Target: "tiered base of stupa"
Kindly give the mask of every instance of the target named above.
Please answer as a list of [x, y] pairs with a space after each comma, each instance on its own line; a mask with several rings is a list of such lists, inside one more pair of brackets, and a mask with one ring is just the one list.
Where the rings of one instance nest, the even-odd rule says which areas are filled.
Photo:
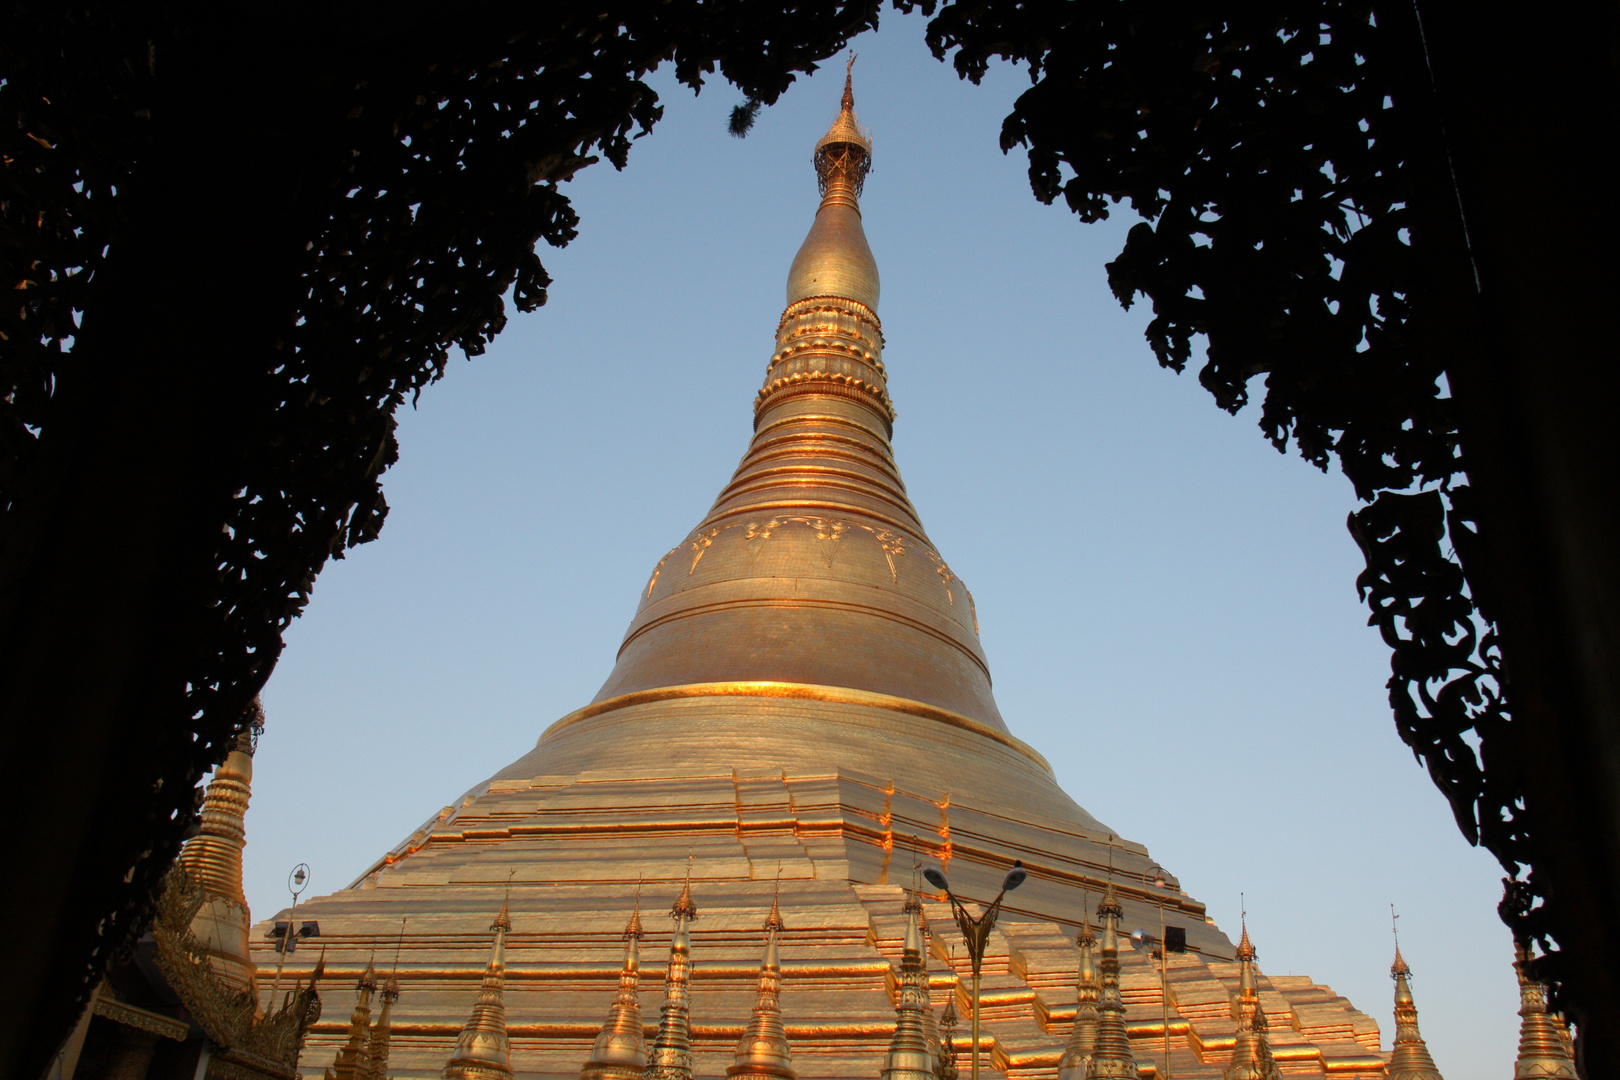
[[[639, 895], [644, 922], [641, 999], [649, 1040], [656, 1026], [670, 925], [663, 916], [689, 871], [699, 916], [692, 926], [694, 1077], [722, 1077], [754, 1003], [763, 924], [778, 886], [783, 917], [781, 1008], [799, 1077], [877, 1078], [895, 1022], [893, 966], [902, 950], [904, 894], [921, 866], [942, 866], [959, 897], [988, 901], [1015, 858], [1031, 875], [1008, 899], [985, 960], [982, 1048], [989, 1077], [1054, 1077], [1075, 1016], [1076, 929], [1107, 880], [1116, 883], [1128, 928], [1158, 928], [1161, 902], [1167, 924], [1185, 927], [1189, 951], [1169, 957], [1170, 1072], [1180, 1078], [1220, 1076], [1232, 1052], [1237, 969], [1232, 943], [1175, 884], [1159, 888], [1145, 847], [1116, 839], [1058, 788], [1042, 760], [1016, 740], [964, 717], [882, 695], [781, 683], [669, 688], [601, 703], [555, 724], [537, 749], [430, 822], [348, 889], [299, 906], [297, 919], [318, 921], [320, 934], [289, 957], [283, 987], [306, 975], [324, 951], [326, 1012], [302, 1054], [304, 1075], [319, 1076], [342, 1043], [353, 984], [371, 959], [386, 972], [401, 941], [388, 1073], [397, 1078], [438, 1077], [479, 992], [489, 950], [491, 918], [509, 892], [512, 929], [506, 940], [506, 1016], [516, 1076], [575, 1080], [618, 988], [623, 930]], [[1303, 977], [1259, 979], [1273, 1052], [1288, 1075], [1383, 1076], [1377, 1023], [1329, 990]], [[1164, 1047], [1159, 968], [1142, 949], [1122, 951], [1122, 987], [1129, 1033], [1142, 1075], [1154, 1075]], [[943, 898], [925, 890], [931, 993], [936, 1014], [954, 993], [963, 1020], [968, 1016], [968, 960]], [[260, 971], [276, 967], [268, 920], [253, 931]], [[966, 1023], [956, 1034], [961, 1069], [968, 1074]]]

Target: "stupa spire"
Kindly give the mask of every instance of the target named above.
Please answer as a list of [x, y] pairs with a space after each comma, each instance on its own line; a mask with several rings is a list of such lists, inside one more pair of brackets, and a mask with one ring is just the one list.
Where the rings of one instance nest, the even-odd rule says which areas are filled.
[[406, 920], [402, 919], [392, 970], [389, 975], [379, 981], [379, 994], [382, 1004], [377, 1021], [372, 1026], [368, 1043], [368, 1057], [365, 1075], [368, 1080], [386, 1080], [386, 1076], [391, 1046], [391, 1011], [401, 994], [398, 978], [398, 968], [400, 951], [403, 946]]
[[256, 698], [244, 716], [244, 725], [225, 761], [216, 769], [208, 785], [201, 810], [200, 831], [184, 845], [178, 861], [207, 898], [193, 920], [191, 930], [209, 957], [213, 971], [233, 989], [249, 989], [257, 999], [256, 968], [249, 955], [249, 914], [243, 891], [242, 863], [245, 840], [245, 814], [250, 800], [255, 736], [263, 728], [263, 712]]
[[814, 162], [819, 188], [823, 196], [823, 208], [832, 203], [846, 206], [859, 212], [858, 201], [871, 168], [871, 140], [860, 127], [855, 117], [852, 70], [856, 57], [852, 54], [848, 62], [840, 112], [829, 130], [816, 144]]
[[1443, 1080], [1419, 1031], [1417, 1010], [1410, 986], [1411, 969], [1402, 956], [1397, 940], [1395, 956], [1391, 969], [1391, 977], [1395, 980], [1394, 1013], [1396, 1026], [1388, 1072], [1389, 1080]]
[[760, 970], [757, 996], [750, 1020], [737, 1044], [734, 1062], [727, 1070], [727, 1076], [741, 1080], [795, 1080], [796, 1074], [792, 1067], [791, 1050], [785, 1034], [779, 1004], [780, 967], [779, 936], [784, 928], [777, 897], [773, 897], [773, 902], [765, 924], [765, 950]]
[[396, 976], [390, 975], [379, 981], [378, 995], [381, 1002], [378, 1018], [371, 1028], [368, 1039], [366, 1066], [363, 1073], [365, 1080], [386, 1080], [391, 1043], [391, 1009], [400, 996], [399, 985]]
[[1077, 938], [1079, 957], [1077, 976], [1077, 1007], [1076, 1018], [1069, 1042], [1059, 1063], [1058, 1080], [1084, 1080], [1089, 1062], [1094, 1052], [1097, 1037], [1099, 988], [1095, 956], [1096, 942], [1087, 901], [1082, 900], [1083, 924]]
[[373, 963], [369, 961], [357, 983], [356, 1003], [350, 1017], [345, 1044], [337, 1051], [333, 1063], [325, 1071], [326, 1080], [364, 1080], [368, 1077], [370, 1004], [377, 987], [377, 981]]
[[879, 282], [876, 265], [862, 229], [859, 202], [872, 161], [871, 142], [855, 118], [851, 71], [846, 71], [846, 82], [840, 112], [827, 133], [816, 144], [813, 159], [817, 182], [822, 197], [813, 226], [790, 269], [787, 291], [787, 304], [813, 297], [836, 297], [857, 302], [875, 316], [879, 295]]
[[754, 437], [735, 473], [702, 521], [653, 568], [613, 670], [580, 720], [617, 713], [627, 703], [735, 694], [774, 699], [802, 698], [917, 713], [989, 737], [1050, 771], [1034, 752], [1009, 736], [995, 703], [971, 597], [929, 540], [905, 489], [890, 443], [895, 415], [888, 390], [878, 306], [878, 270], [863, 230], [858, 198], [871, 161], [870, 141], [856, 122], [852, 83], [831, 129], [815, 146], [816, 177], [825, 194], [791, 267], [775, 347], [754, 403]]
[[511, 928], [508, 899], [503, 904], [491, 927], [494, 937], [480, 993], [470, 1017], [460, 1033], [454, 1053], [447, 1063], [443, 1073], [444, 1080], [509, 1080], [512, 1076], [509, 1041], [505, 1024], [504, 997], [505, 939]]
[[690, 871], [670, 914], [675, 924], [665, 979], [665, 994], [659, 1026], [644, 1075], [645, 1080], [692, 1080], [691, 1036], [689, 1010], [690, 939], [687, 925], [699, 914], [691, 897]]
[[1238, 1029], [1231, 1059], [1222, 1080], [1281, 1080], [1281, 1072], [1271, 1052], [1267, 1035], [1268, 1023], [1259, 998], [1254, 967], [1257, 954], [1247, 932], [1245, 917], [1237, 955], [1240, 966], [1239, 992], [1233, 1002], [1232, 1008]]
[[947, 1000], [939, 1020], [940, 1038], [939, 1064], [936, 1073], [937, 1080], [958, 1080], [960, 1074], [956, 1062], [954, 1031], [958, 1024], [958, 1016], [955, 1005], [955, 992]]
[[647, 1064], [647, 1051], [639, 999], [639, 943], [643, 935], [638, 896], [637, 902], [623, 935], [626, 943], [617, 996], [610, 1008], [608, 1017], [596, 1038], [591, 1055], [580, 1074], [580, 1080], [640, 1080]]
[[1097, 1032], [1094, 1049], [1085, 1074], [1086, 1080], [1136, 1080], [1138, 1074], [1124, 1021], [1124, 1007], [1120, 992], [1119, 921], [1124, 913], [1111, 880], [1096, 911], [1103, 924], [1101, 944], [1101, 973], [1098, 1006]]
[[923, 941], [920, 923], [921, 904], [916, 894], [908, 891], [904, 908], [905, 934], [898, 975], [898, 991], [896, 1001], [896, 1029], [892, 1037], [881, 1074], [883, 1080], [934, 1080], [939, 1063], [938, 1054], [930, 1049], [924, 1016], [929, 1007]]
[[1520, 986], [1521, 1006], [1521, 1028], [1514, 1080], [1578, 1080], [1578, 1075], [1565, 1036], [1561, 1019], [1548, 1012], [1546, 987], [1530, 977], [1526, 966], [1532, 957], [1527, 945], [1518, 942], [1515, 951], [1515, 968]]

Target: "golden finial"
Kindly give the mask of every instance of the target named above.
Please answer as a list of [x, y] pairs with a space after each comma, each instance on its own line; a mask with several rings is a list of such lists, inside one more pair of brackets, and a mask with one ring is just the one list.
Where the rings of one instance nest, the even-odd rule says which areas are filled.
[[640, 913], [641, 885], [639, 882], [632, 914], [623, 935], [624, 939], [637, 941], [641, 940], [644, 934]]
[[1398, 930], [1398, 915], [1392, 902], [1390, 908], [1392, 920], [1392, 934], [1395, 946], [1395, 956], [1390, 970], [1391, 978], [1398, 979], [1412, 975], [1410, 969], [1403, 957], [1400, 950]]
[[1100, 902], [1097, 909], [1098, 918], [1114, 917], [1123, 917], [1123, 909], [1118, 899], [1114, 883], [1111, 879], [1106, 885], [1104, 897]]
[[509, 913], [509, 901], [512, 877], [515, 873], [515, 869], [509, 871], [502, 905], [490, 929], [495, 931], [510, 932], [512, 925]]
[[816, 144], [814, 159], [819, 188], [824, 198], [823, 206], [830, 202], [841, 202], [855, 209], [871, 166], [871, 139], [860, 127], [855, 116], [852, 83], [852, 69], [855, 57], [852, 53], [846, 71], [846, 81], [839, 114], [830, 129]]
[[1254, 961], [1257, 955], [1249, 936], [1246, 925], [1246, 901], [1242, 906], [1242, 911], [1240, 915], [1242, 933], [1236, 956], [1239, 961], [1248, 962]]
[[698, 917], [698, 912], [692, 899], [691, 890], [691, 873], [692, 857], [689, 852], [688, 866], [682, 890], [672, 907], [670, 914], [672, 918], [694, 920]]
[[785, 929], [785, 925], [780, 913], [779, 903], [780, 887], [780, 864], [779, 864], [771, 908], [765, 924], [765, 929], [770, 933], [777, 933]]

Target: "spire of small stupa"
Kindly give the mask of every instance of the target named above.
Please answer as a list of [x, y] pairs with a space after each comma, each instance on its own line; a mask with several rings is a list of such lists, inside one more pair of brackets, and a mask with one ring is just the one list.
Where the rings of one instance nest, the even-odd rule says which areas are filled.
[[251, 989], [256, 1000], [255, 966], [249, 955], [249, 913], [243, 890], [242, 862], [245, 843], [245, 814], [250, 800], [255, 736], [263, 727], [263, 712], [256, 698], [244, 715], [243, 727], [233, 746], [208, 783], [200, 815], [200, 831], [183, 846], [178, 862], [207, 897], [192, 922], [191, 930], [207, 954], [214, 972], [233, 989]]
[[1401, 953], [1397, 936], [1394, 960], [1390, 970], [1395, 983], [1394, 1012], [1396, 1027], [1388, 1070], [1389, 1080], [1443, 1080], [1419, 1031], [1418, 1015], [1410, 985], [1411, 970]]
[[1548, 1011], [1546, 987], [1530, 977], [1527, 968], [1531, 955], [1527, 944], [1517, 943], [1515, 951], [1516, 957], [1514, 966], [1519, 980], [1521, 1003], [1521, 1028], [1514, 1080], [1578, 1080], [1578, 1074], [1565, 1039], [1562, 1021]]
[[332, 1064], [325, 1072], [326, 1080], [364, 1080], [368, 1075], [369, 1049], [370, 1002], [377, 988], [377, 980], [373, 963], [369, 961], [357, 983], [356, 1002], [348, 1025], [346, 1042], [337, 1052]]
[[1138, 1074], [1124, 1021], [1124, 1007], [1120, 992], [1119, 921], [1124, 914], [1111, 879], [1097, 912], [1103, 924], [1101, 944], [1101, 973], [1098, 1006], [1097, 1032], [1094, 1049], [1085, 1074], [1086, 1080], [1136, 1080]]
[[401, 997], [397, 978], [391, 974], [379, 981], [379, 996], [381, 1003], [378, 1018], [370, 1030], [367, 1047], [367, 1059], [363, 1075], [366, 1080], [386, 1080], [391, 1043], [391, 1007]]
[[1089, 1062], [1094, 1052], [1097, 1037], [1099, 988], [1095, 956], [1096, 938], [1093, 932], [1088, 897], [1082, 904], [1083, 926], [1077, 937], [1079, 956], [1077, 975], [1077, 1014], [1069, 1042], [1059, 1063], [1058, 1074], [1060, 1080], [1084, 1080]]
[[647, 1050], [639, 998], [639, 945], [643, 932], [639, 911], [639, 892], [636, 905], [623, 934], [626, 943], [617, 996], [610, 1008], [607, 1019], [596, 1038], [590, 1058], [581, 1070], [580, 1080], [640, 1080], [647, 1064]]
[[1245, 916], [1241, 939], [1237, 951], [1240, 968], [1239, 992], [1232, 1005], [1233, 1018], [1237, 1021], [1238, 1029], [1231, 1059], [1222, 1080], [1281, 1080], [1280, 1070], [1271, 1052], [1267, 1037], [1268, 1023], [1259, 998], [1254, 967], [1257, 954], [1247, 932]]
[[397, 975], [400, 950], [402, 946], [406, 920], [402, 919], [399, 940], [396, 945], [393, 967], [389, 975], [378, 980], [378, 992], [382, 1003], [377, 1020], [371, 1027], [367, 1044], [367, 1058], [365, 1068], [362, 1074], [366, 1080], [386, 1080], [391, 1044], [391, 1009], [400, 996], [400, 989]]
[[956, 1051], [954, 1033], [959, 1021], [955, 1003], [954, 991], [947, 1000], [939, 1020], [940, 1040], [940, 1054], [936, 1077], [940, 1080], [958, 1080], [960, 1074], [956, 1061]]
[[765, 950], [759, 976], [757, 997], [750, 1020], [737, 1044], [734, 1062], [727, 1070], [727, 1076], [741, 1080], [793, 1080], [797, 1075], [792, 1067], [791, 1050], [786, 1037], [779, 1006], [780, 963], [778, 938], [784, 927], [779, 908], [779, 897], [775, 896], [765, 925]]
[[698, 914], [691, 895], [689, 869], [688, 876], [670, 914], [675, 923], [665, 980], [665, 994], [659, 1026], [644, 1075], [646, 1080], [692, 1080], [691, 1036], [689, 1010], [690, 940], [687, 926]]
[[444, 1080], [510, 1080], [512, 1073], [504, 1007], [505, 938], [511, 928], [508, 899], [503, 904], [491, 927], [494, 938], [480, 993], [469, 1019], [461, 1031], [456, 1047], [443, 1072]]
[[922, 934], [920, 924], [921, 904], [915, 893], [908, 891], [904, 908], [905, 934], [898, 974], [898, 990], [896, 1000], [896, 1025], [882, 1069], [882, 1080], [934, 1080], [939, 1057], [929, 1048], [924, 1015], [929, 1006]]

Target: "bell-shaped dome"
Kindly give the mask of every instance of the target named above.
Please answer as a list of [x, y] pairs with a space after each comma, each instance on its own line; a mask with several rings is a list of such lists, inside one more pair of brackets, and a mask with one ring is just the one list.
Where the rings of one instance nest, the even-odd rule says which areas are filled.
[[824, 201], [816, 216], [815, 222], [793, 261], [787, 284], [786, 299], [789, 304], [809, 298], [832, 296], [856, 301], [875, 311], [878, 305], [880, 290], [878, 270], [863, 229], [859, 210], [849, 205]]

